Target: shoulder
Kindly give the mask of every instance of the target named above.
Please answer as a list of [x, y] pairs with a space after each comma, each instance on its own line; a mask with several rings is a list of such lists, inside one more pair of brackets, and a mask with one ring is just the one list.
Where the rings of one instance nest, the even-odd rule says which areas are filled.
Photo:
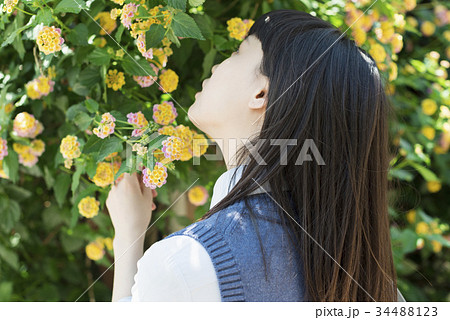
[[187, 236], [179, 235], [164, 239], [155, 243], [145, 252], [143, 256], [138, 262], [138, 270], [135, 276], [135, 283], [132, 289], [133, 301], [220, 301], [220, 293], [218, 288], [218, 284], [213, 265], [208, 254], [200, 243], [194, 239]]

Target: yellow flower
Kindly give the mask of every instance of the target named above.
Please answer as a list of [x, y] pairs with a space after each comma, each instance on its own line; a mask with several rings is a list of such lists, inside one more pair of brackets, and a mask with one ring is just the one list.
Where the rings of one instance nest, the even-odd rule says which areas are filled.
[[205, 187], [201, 186], [193, 186], [188, 192], [188, 198], [191, 203], [196, 206], [201, 206], [201, 205], [205, 204], [209, 196], [207, 191]]
[[60, 151], [64, 158], [67, 159], [73, 159], [78, 158], [81, 154], [81, 152], [79, 148], [81, 144], [76, 140], [79, 139], [75, 136], [71, 135], [67, 135], [66, 137], [62, 139], [60, 147]]
[[410, 224], [414, 224], [415, 222], [416, 216], [416, 212], [415, 210], [411, 210], [407, 212], [406, 217], [408, 221]]
[[64, 39], [60, 36], [61, 34], [61, 29], [59, 28], [44, 26], [42, 30], [38, 34], [36, 40], [40, 51], [47, 55], [59, 51], [63, 48], [60, 46], [64, 43]]
[[381, 63], [381, 62], [385, 61], [386, 57], [386, 52], [383, 46], [377, 43], [373, 43], [375, 44], [372, 44], [370, 50], [369, 48], [369, 53], [374, 59], [377, 63]]
[[385, 44], [389, 42], [392, 38], [394, 35], [394, 28], [392, 22], [388, 21], [384, 21], [380, 23], [380, 27], [377, 28], [376, 27], [374, 31], [377, 37], [380, 41], [381, 42]]
[[412, 10], [416, 7], [416, 0], [404, 0], [405, 7], [407, 11], [411, 11]]
[[442, 243], [440, 243], [440, 242], [436, 240], [432, 240], [431, 242], [433, 249], [433, 251], [437, 253], [441, 252], [442, 248]]
[[118, 70], [114, 69], [113, 70], [109, 70], [107, 75], [106, 78], [106, 83], [108, 87], [109, 88], [113, 88], [114, 92], [120, 89], [125, 83], [125, 78], [123, 72], [118, 72]]
[[105, 252], [104, 251], [104, 247], [103, 243], [99, 240], [96, 240], [91, 242], [85, 247], [85, 251], [88, 258], [92, 260], [98, 260], [102, 258], [103, 258]]
[[434, 220], [430, 222], [430, 228], [432, 233], [435, 234], [442, 234], [442, 230], [441, 230], [437, 221], [435, 220]]
[[25, 86], [27, 94], [30, 99], [39, 99], [42, 97], [46, 96], [51, 92], [53, 91], [54, 85], [54, 81], [52, 81], [50, 76], [46, 77], [42, 75], [37, 78], [27, 83]]
[[94, 20], [100, 20], [99, 23], [100, 24], [102, 28], [99, 33], [102, 35], [110, 34], [116, 29], [117, 25], [115, 19], [111, 18], [111, 13], [106, 11], [97, 14], [94, 18]]
[[27, 112], [22, 112], [17, 114], [13, 122], [13, 129], [16, 134], [20, 137], [34, 138], [40, 133], [42, 132], [43, 127], [41, 123], [31, 114]]
[[433, 127], [429, 126], [424, 126], [421, 130], [421, 132], [427, 139], [432, 140], [434, 139], [435, 135], [435, 129]]
[[423, 113], [427, 115], [433, 115], [436, 111], [438, 107], [435, 101], [427, 98], [428, 99], [424, 99], [421, 104]]
[[393, 81], [393, 80], [397, 79], [398, 73], [398, 68], [396, 63], [392, 61], [389, 64], [390, 69], [389, 70], [389, 81]]
[[416, 228], [416, 233], [420, 235], [430, 234], [430, 230], [428, 224], [426, 222], [420, 221], [422, 222], [417, 223]]
[[426, 36], [430, 36], [434, 34], [436, 28], [434, 24], [432, 22], [428, 21], [424, 21], [421, 26], [421, 32]]
[[14, 109], [15, 107], [13, 103], [9, 103], [3, 106], [4, 110], [5, 113], [7, 114], [11, 113]]
[[159, 68], [162, 68], [166, 66], [168, 60], [168, 56], [165, 53], [163, 48], [155, 48], [153, 51], [153, 57], [157, 59], [158, 60], [154, 62], [158, 65]]
[[107, 42], [105, 38], [103, 37], [98, 37], [100, 38], [95, 38], [93, 42], [94, 45], [99, 47], [102, 48], [107, 44]]
[[87, 218], [91, 218], [97, 215], [99, 211], [99, 208], [100, 202], [98, 201], [93, 197], [87, 196], [82, 199], [78, 204], [78, 208], [81, 215]]
[[229, 36], [238, 40], [243, 40], [254, 22], [252, 19], [246, 19], [242, 20], [241, 18], [237, 17], [233, 18], [232, 18], [227, 21], [227, 29], [229, 32]]
[[7, 12], [8, 14], [12, 13], [14, 8], [17, 6], [18, 2], [18, 0], [5, 0], [4, 5], [2, 10], [3, 12]]
[[440, 182], [438, 181], [427, 181], [427, 188], [430, 193], [434, 193], [439, 192], [442, 186]]
[[105, 187], [113, 183], [114, 181], [114, 173], [113, 168], [110, 163], [104, 162], [100, 162], [97, 167], [96, 172], [92, 180], [96, 185], [101, 187]]
[[393, 52], [393, 53], [397, 53], [401, 51], [403, 47], [403, 37], [401, 34], [395, 33], [392, 39], [391, 44]]
[[162, 70], [160, 76], [159, 75], [160, 83], [161, 87], [159, 87], [160, 90], [168, 93], [173, 91], [177, 89], [179, 78], [178, 76], [173, 70], [169, 69], [164, 69], [166, 70]]
[[205, 153], [208, 147], [208, 141], [204, 135], [200, 133], [195, 133], [195, 131], [193, 136], [192, 155], [194, 156], [199, 157]]
[[112, 250], [113, 248], [113, 239], [109, 237], [107, 237], [102, 239], [104, 245], [108, 250]]
[[356, 44], [359, 46], [363, 45], [365, 43], [367, 36], [366, 37], [366, 32], [361, 28], [354, 28], [352, 31], [352, 35], [354, 39]]

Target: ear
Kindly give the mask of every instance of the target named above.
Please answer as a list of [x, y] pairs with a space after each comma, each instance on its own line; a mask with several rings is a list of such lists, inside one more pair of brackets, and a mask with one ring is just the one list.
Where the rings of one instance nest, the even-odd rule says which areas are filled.
[[249, 102], [249, 108], [254, 109], [261, 109], [266, 107], [267, 105], [267, 99], [268, 87], [266, 86], [264, 87], [259, 89], [255, 91], [251, 98]]

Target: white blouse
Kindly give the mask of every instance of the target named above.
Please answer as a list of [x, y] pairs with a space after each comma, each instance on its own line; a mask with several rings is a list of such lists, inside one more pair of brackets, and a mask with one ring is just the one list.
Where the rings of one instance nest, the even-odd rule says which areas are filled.
[[[156, 242], [146, 250], [144, 254], [137, 262], [137, 272], [134, 277], [134, 284], [131, 290], [131, 296], [123, 297], [117, 302], [133, 302], [146, 301], [150, 302], [161, 301], [208, 301], [221, 302], [221, 296], [217, 276], [212, 262], [208, 253], [201, 243], [191, 237], [183, 235], [177, 235]], [[214, 185], [210, 208], [224, 198], [241, 177], [243, 165], [228, 170], [219, 177]], [[233, 171], [239, 169], [234, 180], [232, 182]], [[263, 190], [257, 190], [253, 193], [265, 192]], [[228, 190], [229, 182], [233, 183]], [[265, 191], [269, 189], [264, 186]]]

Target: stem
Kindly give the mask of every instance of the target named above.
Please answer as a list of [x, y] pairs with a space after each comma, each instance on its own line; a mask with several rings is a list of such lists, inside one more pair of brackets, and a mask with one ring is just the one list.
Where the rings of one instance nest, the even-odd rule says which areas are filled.
[[33, 51], [34, 56], [36, 64], [38, 65], [39, 69], [41, 74], [44, 75], [40, 61], [38, 58], [36, 50], [36, 46], [34, 46]]
[[[44, 5], [45, 6], [51, 10], [52, 16], [59, 25], [65, 30], [69, 32], [71, 32], [71, 29], [66, 26], [54, 13], [53, 8], [52, 8], [49, 6], [43, 1], [42, 2]], [[43, 6], [37, 2], [36, 3], [42, 11], [43, 10]]]
[[26, 14], [31, 15], [35, 15], [35, 14], [28, 12], [24, 10], [23, 10], [17, 6], [14, 7], [14, 8]]

